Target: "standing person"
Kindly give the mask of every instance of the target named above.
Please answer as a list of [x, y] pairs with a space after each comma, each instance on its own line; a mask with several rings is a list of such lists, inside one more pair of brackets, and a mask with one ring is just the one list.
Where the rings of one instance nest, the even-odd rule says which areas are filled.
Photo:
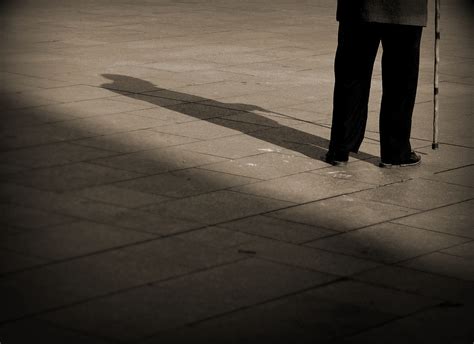
[[373, 67], [380, 41], [383, 47], [382, 66], [382, 76], [383, 92], [380, 113], [380, 133], [381, 167], [406, 166], [418, 165], [422, 158], [412, 150], [410, 144], [411, 122], [416, 96], [419, 69], [420, 43], [423, 28], [427, 22], [427, 0], [337, 0], [337, 18], [339, 22], [338, 45], [335, 60], [335, 80], [332, 127], [329, 149], [324, 161], [334, 165], [346, 165], [350, 152], [357, 153], [363, 139], [367, 121], [369, 96]]

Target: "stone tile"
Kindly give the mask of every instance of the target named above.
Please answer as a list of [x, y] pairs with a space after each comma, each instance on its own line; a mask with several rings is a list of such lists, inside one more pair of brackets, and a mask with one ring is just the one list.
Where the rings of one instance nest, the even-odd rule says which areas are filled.
[[367, 161], [354, 161], [343, 167], [337, 167], [331, 166], [323, 169], [319, 169], [311, 172], [317, 174], [332, 177], [341, 180], [353, 183], [358, 182], [366, 183], [374, 185], [385, 185], [404, 181], [412, 179], [413, 170], [395, 169], [382, 169], [378, 167], [378, 160], [376, 164], [375, 159], [371, 159]]
[[474, 163], [474, 156], [472, 152], [472, 148], [461, 147], [445, 144], [441, 144], [440, 149], [433, 151], [430, 147], [416, 150], [423, 154], [423, 161], [421, 166], [429, 169], [434, 172], [441, 172], [466, 166]]
[[342, 232], [364, 227], [374, 224], [383, 222], [413, 214], [415, 211], [411, 209], [357, 198], [350, 195], [343, 195], [341, 196], [297, 206], [267, 214], [268, 216], [306, 224], [318, 227], [332, 230]]
[[230, 188], [236, 185], [243, 185], [255, 182], [256, 179], [238, 176], [230, 174], [192, 168], [183, 170], [171, 172], [140, 178], [117, 184], [120, 187], [159, 195], [172, 198], [180, 198], [192, 196], [218, 190]]
[[0, 246], [13, 251], [50, 260], [57, 260], [90, 254], [96, 252], [126, 245], [155, 238], [154, 236], [96, 223], [82, 221], [55, 226], [32, 233], [26, 233], [13, 236], [3, 239]]
[[122, 227], [153, 234], [163, 235], [167, 235], [179, 233], [185, 231], [202, 227], [202, 224], [188, 220], [183, 217], [176, 217], [168, 216], [165, 214], [159, 214], [136, 210], [130, 210], [126, 210], [112, 211], [111, 213], [105, 212], [92, 212], [88, 215], [82, 215], [81, 217], [89, 218], [93, 220], [100, 221]]
[[162, 172], [171, 171], [206, 165], [208, 164], [226, 161], [226, 159], [210, 155], [187, 151], [179, 148], [169, 147], [167, 148], [162, 148], [122, 155], [114, 157], [102, 159], [97, 159], [91, 162], [95, 164], [143, 174], [156, 174]]
[[8, 152], [0, 153], [1, 160], [5, 162], [11, 162], [20, 166], [31, 167], [44, 167], [88, 160], [96, 158], [114, 155], [115, 153], [104, 150], [80, 146], [68, 143], [56, 143], [46, 145], [28, 148], [24, 148]]
[[[25, 255], [2, 249], [0, 252], [0, 275], [2, 274], [14, 272], [20, 270], [42, 264], [47, 262], [48, 260], [37, 257], [33, 257]], [[2, 234], [2, 242], [5, 240]]]
[[269, 129], [260, 133], [260, 138], [264, 140], [270, 140], [275, 137], [278, 137], [281, 141], [290, 142], [298, 144], [305, 144], [327, 149], [329, 142], [330, 129], [328, 126], [312, 124], [313, 123], [299, 123], [297, 124], [290, 124], [276, 128]]
[[202, 244], [173, 238], [151, 241], [123, 248], [47, 266], [37, 269], [16, 274], [0, 281], [0, 288], [7, 297], [5, 305], [5, 314], [0, 314], [9, 319], [22, 315], [66, 305], [77, 301], [91, 298], [169, 278], [205, 268], [223, 264], [241, 259], [240, 255], [222, 251]]
[[267, 152], [290, 152], [283, 147], [295, 147], [295, 144], [284, 144], [280, 145], [276, 143], [266, 142], [262, 140], [244, 135], [237, 135], [233, 136], [193, 143], [181, 145], [180, 148], [205, 154], [209, 154], [226, 158], [235, 159], [251, 156]]
[[168, 109], [180, 114], [187, 115], [191, 121], [191, 119], [199, 119], [206, 120], [214, 118], [219, 118], [237, 114], [241, 113], [241, 111], [245, 111], [249, 110], [249, 106], [245, 104], [238, 104], [234, 107], [228, 106], [230, 104], [222, 103], [217, 101], [199, 97], [198, 96], [196, 101], [199, 101], [199, 103], [186, 103], [167, 106]]
[[242, 194], [230, 191], [217, 191], [201, 195], [187, 198], [149, 207], [146, 209], [160, 216], [171, 216], [206, 224], [215, 224], [262, 213], [277, 209], [286, 207], [293, 204], [287, 202], [274, 200], [265, 198]]
[[114, 100], [141, 107], [148, 108], [155, 107], [153, 106], [164, 107], [173, 106], [181, 103], [184, 101], [179, 100], [157, 97], [145, 94], [137, 93], [125, 93], [121, 91], [117, 91], [115, 92], [123, 96], [114, 98]]
[[441, 275], [453, 277], [469, 281], [474, 281], [474, 262], [470, 259], [465, 258], [443, 253], [436, 252], [402, 263], [403, 266], [423, 271], [430, 272]]
[[467, 343], [472, 340], [473, 333], [471, 324], [469, 319], [473, 309], [468, 307], [450, 308], [440, 308], [438, 307], [397, 320], [369, 330], [344, 340], [339, 340], [338, 343], [379, 343], [381, 337], [386, 338], [383, 342], [395, 344], [408, 338], [414, 342], [426, 342], [438, 344], [447, 343]]
[[389, 263], [398, 262], [412, 258], [461, 243], [467, 240], [462, 238], [401, 225], [388, 223], [384, 223], [327, 238], [320, 239], [308, 244], [309, 246], [359, 257]]
[[76, 85], [72, 86], [68, 86], [31, 92], [32, 96], [38, 96], [50, 100], [57, 102], [70, 102], [93, 99], [104, 98], [112, 96], [110, 92], [101, 88], [84, 85]]
[[298, 244], [314, 240], [337, 233], [336, 231], [329, 230], [303, 224], [265, 216], [258, 215], [221, 224], [219, 226], [262, 237]]
[[473, 187], [474, 187], [474, 184], [472, 176], [474, 175], [474, 165], [468, 166], [435, 174], [431, 179], [439, 180], [444, 182]]
[[88, 188], [77, 192], [75, 195], [88, 199], [100, 202], [112, 204], [128, 208], [137, 208], [152, 204], [163, 202], [170, 199], [167, 197], [161, 196], [129, 189], [118, 187], [114, 185], [108, 185], [104, 186], [100, 186]]
[[64, 130], [73, 129], [79, 131], [91, 132], [97, 135], [102, 135], [126, 132], [136, 130], [148, 129], [162, 125], [163, 125], [162, 121], [147, 117], [137, 116], [127, 113], [118, 113], [116, 114], [100, 115], [92, 117], [75, 119], [55, 124], [54, 125]]
[[266, 56], [262, 54], [244, 53], [236, 54], [211, 54], [199, 55], [194, 58], [199, 60], [208, 61], [225, 64], [227, 65], [232, 64], [237, 64], [248, 63], [261, 62], [268, 61], [279, 57]]
[[[225, 103], [227, 108], [238, 110], [244, 110], [241, 104], [250, 105], [256, 108], [260, 109], [275, 110], [282, 107], [289, 107], [301, 103], [301, 99], [294, 99], [290, 97], [281, 97], [273, 95], [271, 92], [260, 92], [258, 93], [245, 95], [233, 96], [218, 99], [220, 102]], [[240, 70], [235, 72], [241, 72]], [[204, 104], [208, 104], [205, 101]]]
[[[146, 287], [119, 294], [89, 303], [69, 308], [44, 316], [49, 320], [59, 324], [80, 329], [92, 333], [114, 338], [134, 340], [150, 335], [158, 331], [168, 329], [194, 321], [237, 309], [326, 282], [332, 278], [323, 274], [293, 269], [272, 263], [255, 260], [246, 260], [161, 283], [152, 288]], [[111, 312], [115, 313], [114, 317], [110, 317]], [[122, 306], [127, 299], [126, 307]], [[267, 287], [270, 282], [272, 288]]]
[[150, 130], [145, 129], [143, 130], [139, 130], [116, 134], [107, 135], [78, 140], [74, 140], [74, 144], [91, 147], [94, 147], [122, 153], [128, 153], [151, 149], [163, 147], [168, 147], [193, 142], [197, 141], [194, 139], [182, 136], [160, 133]]
[[438, 300], [418, 295], [415, 295], [391, 289], [378, 287], [363, 283], [354, 281], [343, 281], [318, 288], [312, 292], [313, 295], [324, 299], [328, 299], [350, 304], [365, 308], [373, 309], [377, 311], [404, 316], [415, 312], [427, 307], [434, 306], [440, 303]]
[[315, 161], [310, 159], [297, 157], [285, 154], [273, 153], [264, 153], [259, 155], [208, 165], [203, 168], [215, 171], [229, 173], [260, 179], [269, 179], [276, 178], [292, 174], [313, 170], [322, 167], [324, 163], [320, 161]]
[[466, 237], [474, 239], [473, 224], [471, 217], [472, 210], [474, 205], [474, 201], [468, 201], [440, 208], [394, 220], [394, 222], [420, 228]]
[[168, 261], [155, 255], [147, 256], [137, 255], [137, 252], [129, 253], [123, 250], [119, 250], [47, 266], [41, 268], [23, 272], [4, 278], [0, 281], [0, 289], [4, 298], [2, 310], [0, 314], [2, 321], [21, 317], [25, 315], [37, 313], [120, 290], [175, 276], [188, 272], [191, 268], [185, 267], [172, 261]]
[[139, 177], [140, 175], [135, 173], [96, 165], [82, 162], [72, 164], [45, 168], [23, 172], [6, 177], [10, 180], [16, 183], [45, 190], [58, 191], [72, 190], [99, 185], [106, 183], [110, 183]]
[[45, 211], [37, 209], [10, 204], [0, 204], [0, 223], [24, 229], [29, 229], [34, 230], [50, 226], [70, 223], [74, 221], [74, 219], [70, 217], [52, 212]]
[[11, 128], [7, 131], [0, 134], [0, 141], [1, 149], [6, 151], [12, 149], [31, 146], [35, 146], [64, 141], [68, 141], [81, 138], [94, 136], [92, 132], [74, 130], [74, 128], [59, 128], [51, 124], [42, 124], [44, 125], [31, 126], [19, 128], [15, 128], [12, 132]]
[[161, 126], [154, 129], [155, 131], [170, 134], [181, 135], [187, 137], [201, 140], [205, 140], [218, 138], [236, 135], [242, 133], [250, 132], [259, 130], [266, 128], [259, 125], [233, 121], [219, 118], [214, 118], [214, 119], [195, 121], [172, 125], [170, 126]]
[[288, 201], [296, 203], [304, 203], [336, 196], [372, 188], [369, 184], [346, 180], [337, 179], [330, 176], [317, 175], [312, 173], [300, 173], [294, 175], [270, 180], [237, 187], [232, 189], [236, 191], [246, 193]]
[[109, 224], [116, 226], [154, 234], [166, 235], [203, 227], [202, 224], [197, 223], [178, 218], [155, 214], [148, 212], [130, 209], [118, 206], [82, 198], [72, 196], [68, 194], [59, 194], [41, 191], [16, 185], [8, 185], [2, 189], [6, 192], [2, 196], [15, 203], [22, 204], [29, 206], [35, 206], [50, 212], [52, 211], [74, 217], [77, 219], [82, 219], [94, 222]]
[[163, 62], [158, 62], [144, 65], [149, 68], [162, 70], [176, 72], [187, 72], [199, 70], [216, 69], [221, 65], [215, 63], [209, 62], [201, 62], [197, 60], [193, 59], [181, 59], [179, 60]]
[[104, 339], [96, 338], [65, 329], [57, 327], [48, 322], [36, 319], [27, 319], [5, 324], [0, 327], [0, 335], [2, 339], [10, 343], [25, 343], [34, 341], [51, 343], [52, 344], [66, 343], [77, 344], [85, 343], [96, 344], [105, 344], [109, 342]]
[[393, 315], [338, 302], [319, 298], [310, 291], [259, 305], [190, 326], [178, 328], [160, 333], [143, 342], [144, 344], [167, 343], [181, 343], [191, 340], [202, 342], [250, 343], [256, 340], [260, 342], [283, 343], [295, 342], [302, 343], [321, 343], [335, 337], [357, 333], [366, 328], [370, 328], [392, 319]]
[[116, 97], [109, 98], [78, 101], [52, 105], [50, 106], [44, 107], [43, 111], [48, 112], [52, 111], [56, 113], [64, 115], [64, 121], [73, 118], [84, 118], [103, 115], [134, 111], [149, 107], [145, 105], [124, 104], [124, 102], [118, 101]]
[[456, 256], [462, 257], [468, 259], [474, 260], [474, 241], [473, 241], [453, 247], [443, 250], [442, 253], [450, 254]]
[[355, 279], [389, 288], [408, 292], [455, 303], [474, 302], [474, 297], [472, 291], [474, 286], [474, 282], [465, 281], [458, 279], [396, 266], [383, 266], [372, 270], [363, 272], [353, 277]]
[[363, 191], [353, 195], [358, 198], [417, 209], [422, 210], [426, 210], [467, 200], [473, 197], [474, 193], [472, 188], [465, 187], [433, 181], [420, 179], [408, 181], [402, 184], [395, 184], [381, 187], [373, 190]]
[[27, 169], [29, 168], [17, 166], [13, 164], [4, 164], [0, 163], [0, 176], [18, 173]]
[[2, 132], [14, 129], [15, 130], [20, 130], [20, 128], [39, 125], [44, 124], [44, 121], [33, 113], [30, 109], [25, 110], [12, 110], [8, 111], [6, 110], [2, 110], [2, 121], [0, 125], [0, 129]]
[[179, 235], [179, 238], [205, 244], [213, 247], [222, 248], [231, 248], [242, 244], [248, 242], [253, 241], [257, 239], [257, 237], [243, 233], [219, 227], [208, 227], [201, 229], [184, 233]]
[[[163, 125], [168, 125], [182, 123], [190, 122], [200, 120], [196, 118], [177, 111], [179, 108], [175, 110], [169, 108], [154, 106], [154, 107], [146, 109], [128, 112], [132, 115], [136, 116], [140, 116], [154, 119], [158, 125], [156, 127]], [[195, 104], [196, 106], [199, 104]]]
[[[266, 84], [259, 82], [252, 82], [251, 77], [245, 81], [232, 80], [228, 80], [195, 85], [190, 85], [176, 89], [178, 91], [183, 94], [196, 95], [195, 97], [204, 98], [197, 101], [214, 100], [234, 96], [249, 94], [254, 94], [259, 92], [263, 92], [273, 89]], [[191, 100], [196, 102], [196, 98]]]
[[285, 115], [285, 111], [288, 113], [289, 109], [283, 107], [281, 110], [273, 112], [271, 111], [266, 111], [265, 109], [242, 112], [234, 115], [230, 115], [225, 117], [226, 120], [248, 123], [260, 125], [265, 127], [274, 128], [284, 126], [301, 124], [300, 118], [294, 115], [294, 110], [291, 110], [290, 115]]
[[246, 243], [244, 243], [238, 247], [239, 252], [254, 255], [259, 258], [277, 262], [288, 265], [331, 274], [341, 276], [348, 276], [368, 269], [372, 269], [380, 264], [373, 262], [349, 256], [298, 245], [291, 244], [265, 239], [259, 239]]

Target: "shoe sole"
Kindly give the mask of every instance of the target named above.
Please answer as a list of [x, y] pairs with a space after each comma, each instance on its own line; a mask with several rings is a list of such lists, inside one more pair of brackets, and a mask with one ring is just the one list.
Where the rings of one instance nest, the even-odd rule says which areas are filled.
[[325, 161], [328, 163], [334, 166], [346, 166], [348, 162], [344, 161]]
[[381, 162], [379, 163], [379, 167], [384, 168], [392, 168], [409, 167], [416, 166], [421, 164], [421, 160], [418, 161], [414, 163], [398, 164], [389, 164]]
[[331, 165], [336, 166], [343, 166], [347, 165], [348, 161], [330, 160], [327, 159], [326, 156], [320, 156], [321, 160]]

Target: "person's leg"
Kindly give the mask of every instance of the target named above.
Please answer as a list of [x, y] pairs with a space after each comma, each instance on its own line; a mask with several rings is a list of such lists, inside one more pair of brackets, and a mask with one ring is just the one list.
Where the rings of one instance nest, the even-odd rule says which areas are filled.
[[416, 95], [419, 69], [420, 45], [422, 26], [385, 25], [382, 35], [383, 54], [382, 63], [383, 92], [380, 119], [381, 159], [383, 163], [398, 165], [410, 162], [413, 158], [410, 142], [412, 116]]
[[338, 44], [335, 61], [335, 82], [333, 104], [333, 112], [331, 136], [327, 161], [332, 159], [339, 160], [347, 159], [349, 152], [357, 152], [364, 137], [368, 111], [368, 104], [373, 66], [380, 41], [379, 24], [340, 22], [339, 29]]

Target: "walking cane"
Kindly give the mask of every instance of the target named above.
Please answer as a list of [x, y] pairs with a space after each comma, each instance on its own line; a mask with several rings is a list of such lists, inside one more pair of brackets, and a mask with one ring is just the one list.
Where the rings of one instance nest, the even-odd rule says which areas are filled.
[[439, 74], [440, 52], [439, 46], [440, 38], [440, 4], [441, 0], [435, 0], [435, 46], [434, 50], [435, 54], [434, 69], [434, 99], [433, 122], [433, 138], [432, 149], [435, 150], [439, 148], [438, 138], [439, 130], [438, 118], [439, 108]]

